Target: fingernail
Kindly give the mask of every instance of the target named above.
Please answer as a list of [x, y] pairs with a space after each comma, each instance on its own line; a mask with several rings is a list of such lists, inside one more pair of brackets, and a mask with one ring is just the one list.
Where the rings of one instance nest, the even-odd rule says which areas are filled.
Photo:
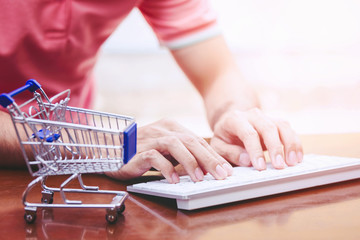
[[296, 165], [298, 162], [297, 157], [295, 151], [291, 151], [289, 154], [288, 164], [289, 163], [291, 165]]
[[178, 175], [175, 171], [172, 175], [172, 183], [178, 183], [180, 180]]
[[257, 169], [260, 170], [265, 170], [266, 168], [265, 162], [264, 158], [260, 157], [262, 158], [258, 158], [257, 161]]
[[223, 167], [220, 166], [222, 165], [217, 165], [216, 168], [216, 172], [219, 178], [221, 179], [225, 179], [227, 177], [227, 173]]
[[277, 168], [284, 168], [285, 166], [284, 160], [282, 156], [283, 155], [278, 154], [280, 155], [277, 155], [275, 159], [275, 163]]
[[303, 153], [302, 152], [298, 152], [297, 154], [298, 162], [302, 162], [303, 158]]
[[225, 163], [222, 165], [225, 170], [226, 170], [227, 174], [227, 176], [228, 176], [232, 175], [233, 171], [233, 167], [228, 163]]
[[195, 175], [198, 180], [201, 181], [203, 180], [204, 175], [202, 171], [198, 166], [195, 170]]
[[251, 164], [251, 162], [250, 157], [248, 153], [241, 153], [239, 159], [239, 165], [242, 166], [250, 166]]

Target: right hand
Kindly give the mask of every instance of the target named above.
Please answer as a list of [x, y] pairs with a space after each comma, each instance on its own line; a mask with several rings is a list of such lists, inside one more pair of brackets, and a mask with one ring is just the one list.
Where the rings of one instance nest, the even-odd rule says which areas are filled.
[[222, 156], [228, 161], [235, 165], [242, 166], [252, 166], [256, 169], [261, 170], [266, 170], [264, 151], [268, 150], [269, 155], [273, 168], [282, 169], [288, 166], [294, 166], [303, 160], [303, 151], [301, 143], [298, 137], [294, 131], [286, 121], [278, 119], [274, 119], [267, 116], [258, 108], [254, 108], [246, 111], [230, 110], [224, 113], [214, 127], [214, 135], [211, 141], [211, 146]]
[[137, 154], [125, 165], [117, 171], [113, 172], [107, 172], [106, 175], [122, 180], [126, 180], [140, 176], [152, 168], [156, 169], [162, 173], [169, 183], [179, 183], [179, 175], [176, 171], [175, 166], [181, 164], [193, 181], [196, 182], [203, 180], [204, 174], [208, 172], [216, 179], [223, 179], [232, 174], [232, 167], [228, 162], [212, 149], [208, 143], [204, 140], [172, 120], [164, 119], [152, 124], [142, 127], [138, 129], [137, 146]]

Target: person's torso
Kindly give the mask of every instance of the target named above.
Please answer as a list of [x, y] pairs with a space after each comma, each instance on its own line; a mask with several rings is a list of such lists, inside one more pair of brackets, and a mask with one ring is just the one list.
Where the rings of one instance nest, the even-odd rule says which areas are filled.
[[0, 0], [0, 83], [1, 92], [9, 92], [23, 85], [27, 79], [33, 78], [42, 83], [46, 91], [51, 95], [68, 88], [72, 89], [73, 102], [79, 106], [86, 106], [91, 92], [91, 72], [95, 63], [97, 53], [101, 45], [109, 36], [119, 24], [136, 5], [139, 0], [108, 0], [104, 1], [96, 0], [13, 0]]

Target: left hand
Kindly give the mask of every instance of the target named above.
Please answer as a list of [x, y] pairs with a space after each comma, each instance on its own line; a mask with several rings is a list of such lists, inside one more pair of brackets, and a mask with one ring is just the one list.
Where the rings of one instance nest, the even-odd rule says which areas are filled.
[[[189, 175], [194, 182], [202, 181], [204, 177], [204, 173], [209, 173], [216, 179], [223, 179], [232, 174], [232, 166], [224, 159], [214, 151], [204, 139], [199, 137], [173, 120], [169, 119], [163, 119], [151, 124], [138, 128], [137, 141], [137, 154], [125, 165], [117, 171], [105, 173], [109, 176], [122, 180], [126, 180], [138, 177], [142, 175], [150, 169], [154, 168], [162, 173], [169, 183], [179, 183], [179, 174], [184, 173], [183, 170]], [[174, 167], [181, 164], [182, 168], [176, 168]]]
[[210, 144], [219, 154], [232, 164], [240, 166], [254, 166], [257, 170], [262, 170], [266, 169], [264, 151], [268, 150], [271, 162], [276, 169], [281, 169], [287, 166], [293, 166], [302, 161], [303, 153], [302, 147], [299, 139], [288, 123], [282, 120], [272, 119], [264, 114], [259, 108], [254, 108], [246, 111], [241, 111], [232, 109], [222, 114], [222, 115], [214, 126], [214, 134]]

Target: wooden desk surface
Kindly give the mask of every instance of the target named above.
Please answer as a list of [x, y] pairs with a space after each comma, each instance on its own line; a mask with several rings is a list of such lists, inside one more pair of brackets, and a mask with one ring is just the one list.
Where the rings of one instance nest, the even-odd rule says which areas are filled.
[[[126, 209], [123, 215], [116, 224], [107, 224], [104, 209], [62, 209], [44, 210], [38, 209], [36, 223], [27, 225], [23, 219], [24, 211], [21, 200], [22, 193], [32, 178], [27, 171], [17, 170], [0, 170], [0, 214], [1, 218], [0, 233], [0, 239], [137, 239], [233, 239], [360, 239], [360, 179], [341, 183], [246, 201], [219, 206], [190, 212], [176, 210], [175, 201], [130, 194], [130, 198], [126, 200]], [[360, 157], [360, 133], [348, 134], [303, 136], [302, 140], [306, 152], [354, 157]], [[84, 182], [88, 185], [99, 185], [101, 189], [125, 190], [126, 185], [101, 175], [84, 175]], [[40, 202], [40, 187], [34, 189], [30, 195], [29, 200]], [[65, 179], [61, 176], [49, 178], [49, 184], [55, 186]], [[87, 198], [96, 201], [109, 200], [87, 194]], [[55, 195], [55, 203], [61, 196]]]

